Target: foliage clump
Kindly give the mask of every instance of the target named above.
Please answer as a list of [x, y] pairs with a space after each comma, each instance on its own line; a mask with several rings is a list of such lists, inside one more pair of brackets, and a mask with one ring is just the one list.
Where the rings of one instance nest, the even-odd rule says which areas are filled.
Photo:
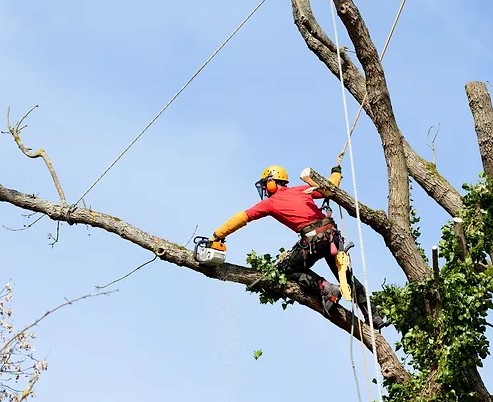
[[254, 291], [259, 293], [259, 299], [261, 304], [273, 304], [279, 300], [282, 300], [282, 308], [286, 309], [289, 304], [293, 304], [294, 301], [282, 295], [280, 291], [287, 282], [287, 278], [285, 274], [278, 269], [279, 263], [286, 256], [286, 252], [283, 248], [279, 249], [279, 254], [273, 257], [269, 254], [258, 255], [253, 249], [251, 253], [247, 254], [246, 262], [254, 269], [262, 273], [261, 279], [269, 283], [269, 287], [263, 287], [258, 290], [254, 290], [255, 285], [248, 287], [247, 290]]
[[[437, 278], [432, 276], [420, 283], [409, 283], [404, 286], [386, 285], [383, 290], [374, 294], [381, 313], [391, 320], [401, 337], [395, 348], [404, 352], [404, 360], [412, 369], [411, 379], [402, 385], [386, 381], [389, 401], [474, 401], [478, 399], [472, 391], [473, 385], [468, 383], [469, 374], [475, 372], [489, 353], [489, 342], [486, 337], [487, 317], [488, 311], [493, 308], [493, 268], [491, 262], [493, 246], [493, 179], [482, 176], [478, 184], [462, 186], [468, 192], [463, 198], [464, 207], [459, 216], [462, 220], [467, 249], [465, 254], [454, 231], [454, 223], [450, 222], [442, 228], [442, 236], [439, 246], [439, 255], [444, 261]], [[431, 384], [437, 384], [435, 389], [430, 389]]]

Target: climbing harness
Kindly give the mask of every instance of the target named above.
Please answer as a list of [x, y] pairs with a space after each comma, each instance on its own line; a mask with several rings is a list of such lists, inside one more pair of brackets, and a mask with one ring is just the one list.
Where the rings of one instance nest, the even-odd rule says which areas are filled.
[[212, 60], [235, 35], [256, 12], [263, 4], [267, 0], [261, 0], [259, 4], [253, 9], [230, 35], [226, 39], [198, 69], [191, 77], [178, 91], [169, 101], [144, 128], [107, 168], [79, 198], [73, 205], [77, 205], [97, 184], [114, 166], [129, 150], [143, 135], [177, 98]]

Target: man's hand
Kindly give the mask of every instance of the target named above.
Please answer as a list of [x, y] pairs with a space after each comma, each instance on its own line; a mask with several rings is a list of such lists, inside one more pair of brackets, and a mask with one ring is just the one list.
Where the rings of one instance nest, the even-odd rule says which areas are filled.
[[225, 240], [226, 239], [222, 239], [217, 236], [216, 233], [212, 233], [214, 234], [209, 238], [209, 240], [215, 242], [213, 241], [217, 241], [224, 242]]

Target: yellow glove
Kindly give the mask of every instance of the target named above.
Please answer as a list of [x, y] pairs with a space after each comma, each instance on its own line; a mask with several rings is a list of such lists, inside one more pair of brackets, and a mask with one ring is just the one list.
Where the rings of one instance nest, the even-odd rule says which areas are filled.
[[208, 238], [210, 239], [209, 240], [213, 242], [218, 241], [223, 241], [226, 239], [222, 239], [217, 236], [215, 232], [214, 232], [212, 236]]
[[338, 166], [334, 166], [331, 170], [331, 174], [328, 179], [329, 183], [330, 181], [334, 186], [339, 187], [342, 179], [341, 170], [341, 168], [338, 164]]
[[229, 219], [225, 223], [215, 230], [213, 236], [216, 236], [217, 239], [224, 239], [230, 234], [234, 232], [247, 224], [248, 220], [248, 217], [245, 211], [240, 211], [235, 214]]

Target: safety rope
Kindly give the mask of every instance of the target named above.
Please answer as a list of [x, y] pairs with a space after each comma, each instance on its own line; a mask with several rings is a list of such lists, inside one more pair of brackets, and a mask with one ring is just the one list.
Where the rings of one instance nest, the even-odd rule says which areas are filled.
[[[338, 38], [335, 7], [332, 1], [330, 1], [332, 18], [337, 54], [339, 73], [339, 77], [341, 85], [341, 90], [345, 121], [350, 158], [351, 172], [355, 204], [356, 208], [356, 216], [361, 255], [364, 280], [364, 285], [367, 290], [368, 286], [365, 255], [360, 212], [359, 208], [358, 195], [356, 181], [356, 177], [350, 132], [349, 120], [342, 67]], [[380, 402], [383, 402], [379, 377], [379, 370], [377, 357], [375, 331], [373, 325], [373, 319], [371, 311], [371, 303], [368, 290], [366, 293], [366, 298], [371, 334], [372, 351], [374, 356], [375, 376], [378, 392]]]
[[[357, 390], [358, 400], [361, 401], [361, 392], [359, 386], [359, 382], [356, 370], [356, 365], [354, 360], [353, 345], [354, 334], [355, 314], [355, 310], [360, 311], [358, 304], [353, 300], [356, 297], [355, 278], [353, 273], [351, 257], [348, 253], [350, 273], [351, 273], [351, 280], [352, 286], [351, 290], [354, 297], [351, 300], [351, 311], [352, 315], [351, 320], [350, 345], [350, 356], [352, 368]], [[365, 350], [362, 341], [360, 341], [362, 349], [362, 357], [365, 376], [368, 394], [368, 400], [371, 401], [371, 386]], [[339, 204], [339, 210], [340, 220], [342, 228], [343, 238], [347, 238], [346, 234], [348, 232], [342, 208]], [[360, 339], [363, 339], [361, 320], [358, 320], [358, 324]]]
[[178, 91], [160, 111], [156, 115], [124, 150], [119, 155], [108, 167], [78, 199], [73, 206], [77, 205], [96, 185], [114, 166], [144, 134], [161, 115], [189, 85], [209, 63], [235, 35], [256, 12], [263, 4], [267, 0], [261, 0], [259, 4], [253, 9], [230, 35], [226, 39], [198, 69], [191, 77]]
[[[382, 61], [385, 55], [390, 42], [400, 17], [405, 4], [407, 0], [402, 0], [388, 35], [381, 54], [378, 60]], [[363, 99], [359, 107], [351, 128], [349, 132], [349, 138], [350, 138], [355, 129], [368, 96], [366, 90]], [[340, 165], [344, 156], [347, 147], [350, 140], [346, 140], [346, 141], [342, 150], [339, 154], [337, 164]]]

